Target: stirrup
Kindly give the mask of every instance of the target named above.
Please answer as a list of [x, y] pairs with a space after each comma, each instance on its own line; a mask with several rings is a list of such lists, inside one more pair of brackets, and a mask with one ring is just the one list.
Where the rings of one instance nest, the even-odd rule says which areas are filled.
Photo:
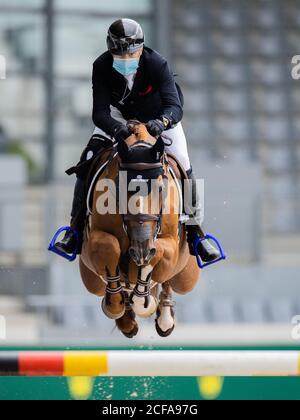
[[[194, 245], [194, 249], [197, 260], [198, 266], [202, 269], [203, 269], [208, 266], [212, 265], [220, 261], [225, 260], [226, 260], [226, 256], [220, 243], [217, 238], [214, 237], [214, 236], [207, 234], [204, 239], [199, 237], [195, 240]], [[217, 259], [213, 261], [205, 263], [202, 261], [198, 253], [198, 247], [199, 243], [203, 242], [205, 240], [210, 240], [214, 242], [217, 246], [220, 252], [221, 256]]]
[[[70, 262], [72, 262], [76, 260], [80, 245], [80, 238], [79, 234], [70, 227], [67, 226], [65, 227], [60, 228], [54, 236], [48, 248], [48, 251], [52, 252], [66, 259]], [[64, 232], [72, 232], [76, 238], [76, 246], [75, 250], [73, 254], [68, 254], [56, 248], [56, 244], [58, 237]]]

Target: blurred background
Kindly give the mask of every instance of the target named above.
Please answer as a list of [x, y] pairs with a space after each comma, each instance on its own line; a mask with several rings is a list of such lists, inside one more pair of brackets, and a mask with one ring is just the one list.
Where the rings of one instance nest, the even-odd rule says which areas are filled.
[[[300, 53], [300, 1], [294, 0], [93, 0], [0, 0], [0, 54], [6, 58], [6, 80], [0, 80], [0, 314], [6, 318], [7, 335], [0, 345], [168, 345], [300, 345], [291, 338], [292, 318], [300, 312], [300, 287], [299, 278], [300, 256], [300, 82], [291, 78], [291, 58]], [[67, 177], [63, 171], [76, 163], [94, 128], [91, 118], [92, 99], [91, 74], [93, 61], [106, 50], [106, 32], [110, 24], [120, 16], [138, 20], [146, 31], [146, 44], [167, 57], [185, 94], [184, 126], [197, 176], [205, 179], [206, 230], [220, 238], [228, 256], [227, 261], [205, 271], [196, 290], [188, 296], [176, 297], [178, 325], [173, 335], [165, 341], [157, 338], [153, 320], [143, 322], [139, 335], [130, 342], [113, 329], [113, 323], [102, 314], [98, 300], [83, 289], [76, 263], [70, 264], [47, 252], [48, 242], [59, 227], [68, 223], [74, 180]]]

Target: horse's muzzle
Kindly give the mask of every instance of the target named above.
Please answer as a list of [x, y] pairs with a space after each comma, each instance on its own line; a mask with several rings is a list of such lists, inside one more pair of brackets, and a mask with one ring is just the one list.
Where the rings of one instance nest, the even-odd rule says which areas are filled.
[[149, 243], [136, 243], [131, 245], [129, 249], [129, 255], [132, 260], [138, 265], [136, 266], [147, 266], [156, 255], [157, 251], [155, 247], [153, 245], [149, 247]]

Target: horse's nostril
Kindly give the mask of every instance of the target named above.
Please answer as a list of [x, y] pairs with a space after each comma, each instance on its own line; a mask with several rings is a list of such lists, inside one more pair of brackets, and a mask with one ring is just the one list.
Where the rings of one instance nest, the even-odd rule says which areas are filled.
[[153, 248], [149, 251], [148, 258], [146, 259], [150, 260], [156, 256], [156, 248]]
[[152, 257], [156, 256], [157, 251], [156, 248], [152, 248], [150, 252]]
[[134, 247], [130, 247], [128, 251], [129, 253], [130, 258], [134, 261], [138, 263], [141, 262], [148, 263], [155, 257], [157, 250], [156, 252], [156, 248], [153, 248], [149, 250], [145, 250], [144, 249], [143, 254], [140, 254], [139, 250]]

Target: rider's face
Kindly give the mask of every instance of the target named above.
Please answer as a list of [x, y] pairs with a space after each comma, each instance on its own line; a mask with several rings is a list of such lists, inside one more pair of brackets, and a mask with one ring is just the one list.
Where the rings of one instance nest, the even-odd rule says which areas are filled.
[[122, 55], [117, 55], [113, 54], [113, 57], [117, 59], [139, 59], [141, 56], [143, 52], [143, 47], [137, 51], [133, 53], [126, 53]]

